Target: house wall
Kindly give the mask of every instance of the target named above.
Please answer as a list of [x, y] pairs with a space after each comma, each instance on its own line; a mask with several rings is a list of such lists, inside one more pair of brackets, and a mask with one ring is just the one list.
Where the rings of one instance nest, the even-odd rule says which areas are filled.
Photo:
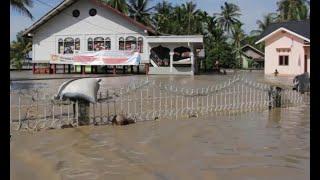
[[[87, 51], [87, 39], [90, 37], [97, 37], [99, 36], [111, 38], [111, 50], [118, 50], [118, 41], [119, 37], [135, 36], [136, 37], [143, 37], [144, 40], [142, 58], [143, 61], [148, 61], [147, 51], [148, 49], [144, 31], [118, 15], [113, 13], [102, 7], [100, 7], [87, 0], [79, 0], [79, 1], [67, 8], [62, 12], [52, 18], [47, 22], [38, 28], [33, 34], [33, 61], [38, 62], [48, 62], [50, 58], [51, 54], [58, 54], [58, 39], [61, 38], [71, 37], [73, 38], [80, 37], [80, 51]], [[80, 12], [80, 16], [76, 18], [72, 16], [72, 11], [77, 8]], [[95, 16], [89, 16], [89, 9], [94, 8], [98, 11]]]
[[248, 56], [253, 57], [251, 58], [256, 59], [262, 58], [264, 57], [254, 51], [250, 49], [248, 49], [243, 53], [246, 54]]
[[[277, 33], [271, 37], [265, 40], [265, 74], [270, 74], [274, 73], [275, 69], [277, 69], [279, 73], [279, 75], [295, 75], [300, 74], [304, 72], [304, 50], [303, 46], [304, 44], [304, 40], [288, 33], [284, 32], [279, 32]], [[279, 55], [288, 55], [289, 57], [289, 65], [287, 66], [279, 66]], [[292, 50], [289, 52], [277, 52], [276, 48], [289, 48]]]
[[242, 68], [247, 69], [249, 67], [248, 64], [248, 58], [246, 56], [242, 56]]

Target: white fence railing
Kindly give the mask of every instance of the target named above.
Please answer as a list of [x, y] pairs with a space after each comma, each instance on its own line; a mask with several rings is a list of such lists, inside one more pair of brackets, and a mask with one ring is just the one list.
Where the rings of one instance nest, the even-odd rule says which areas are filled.
[[[108, 124], [113, 117], [118, 114], [122, 114], [137, 121], [144, 121], [160, 119], [175, 119], [195, 117], [209, 114], [213, 112], [243, 112], [260, 110], [275, 106], [273, 100], [270, 96], [270, 85], [250, 81], [242, 76], [234, 76], [226, 82], [202, 88], [187, 88], [178, 86], [172, 83], [165, 83], [154, 81], [144, 80], [133, 82], [126, 87], [110, 89], [103, 89], [98, 92], [98, 102], [94, 104], [90, 104], [90, 121], [95, 124]], [[18, 130], [20, 129], [37, 130], [45, 128], [58, 128], [66, 126], [78, 126], [78, 103], [69, 101], [59, 102], [52, 100], [53, 95], [48, 95], [38, 90], [33, 90], [25, 92], [21, 91], [17, 92], [13, 91], [10, 96], [10, 120], [12, 129]], [[281, 107], [294, 106], [303, 103], [303, 96], [299, 93], [285, 88], [281, 93]]]

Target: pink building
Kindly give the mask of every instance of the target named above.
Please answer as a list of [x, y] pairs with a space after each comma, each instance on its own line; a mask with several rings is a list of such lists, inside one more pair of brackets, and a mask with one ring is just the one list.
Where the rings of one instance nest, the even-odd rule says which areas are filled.
[[310, 73], [310, 26], [309, 21], [288, 21], [290, 22], [275, 23], [271, 24], [262, 34], [260, 38], [256, 43], [257, 44], [263, 42], [265, 43], [265, 74], [271, 74], [275, 72], [276, 69], [279, 73], [279, 75], [297, 75], [306, 72]]

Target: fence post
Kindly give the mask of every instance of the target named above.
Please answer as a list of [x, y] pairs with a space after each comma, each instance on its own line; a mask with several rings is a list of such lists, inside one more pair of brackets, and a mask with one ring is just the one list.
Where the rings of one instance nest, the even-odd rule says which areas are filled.
[[184, 108], [184, 88], [181, 88], [181, 108], [182, 106], [180, 113], [181, 118], [183, 116]]
[[197, 88], [196, 96], [196, 100], [197, 104], [196, 111], [198, 114], [199, 108], [199, 88]]
[[194, 112], [194, 107], [193, 103], [194, 99], [194, 89], [192, 89], [191, 102], [191, 109], [192, 115]]
[[11, 95], [11, 91], [10, 94], [10, 130], [11, 128], [12, 122], [12, 118], [11, 107], [12, 102], [11, 98], [12, 100]]
[[19, 92], [18, 101], [18, 115], [19, 121], [19, 125], [20, 127], [22, 122], [21, 119], [21, 95]]
[[172, 107], [173, 109], [173, 103], [172, 100], [173, 102], [172, 98], [173, 100], [172, 95], [173, 86], [171, 84], [170, 91], [170, 117], [172, 117], [173, 112]]
[[123, 110], [123, 88], [120, 88], [120, 112], [124, 111]]
[[141, 89], [140, 91], [140, 103], [141, 101], [140, 106], [140, 119], [142, 119], [142, 115], [143, 101], [143, 94]]
[[159, 110], [159, 116], [158, 114], [159, 118], [160, 118], [162, 111], [162, 103], [161, 90], [162, 90], [161, 87], [162, 89], [161, 83], [160, 81], [159, 95], [159, 105], [160, 103], [159, 107], [160, 105]]
[[155, 119], [155, 97], [156, 99], [155, 94], [155, 88], [153, 85], [152, 91], [153, 89], [152, 96], [153, 109], [152, 112], [152, 119]]
[[78, 127], [79, 125], [79, 104], [77, 100], [76, 102], [76, 123]]
[[130, 115], [130, 101], [129, 92], [127, 95], [127, 114]]
[[[47, 119], [46, 110], [48, 101], [47, 103], [47, 100], [43, 100], [45, 101], [44, 112], [44, 118], [45, 122]], [[44, 95], [45, 96], [44, 99], [47, 97]]]
[[67, 120], [69, 124], [70, 121], [70, 105], [67, 105]]
[[186, 89], [186, 103], [187, 105], [186, 112], [189, 112], [189, 93], [190, 95], [189, 89]]
[[100, 99], [99, 97], [100, 101], [98, 101], [100, 105], [100, 122], [102, 125], [103, 121], [102, 110], [102, 92], [99, 93]]
[[178, 104], [178, 89], [176, 86], [175, 100], [176, 104], [175, 102], [175, 107], [176, 121], [178, 118], [178, 111], [177, 113], [178, 109], [178, 106], [177, 108]]

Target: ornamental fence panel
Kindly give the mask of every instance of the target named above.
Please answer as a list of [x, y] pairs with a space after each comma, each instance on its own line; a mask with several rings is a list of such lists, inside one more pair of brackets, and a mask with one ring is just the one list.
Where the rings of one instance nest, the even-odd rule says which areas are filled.
[[[179, 86], [171, 82], [164, 82], [148, 79], [135, 81], [126, 86], [119, 88], [100, 89], [98, 93], [96, 103], [90, 103], [90, 109], [89, 113], [90, 123], [97, 125], [110, 124], [112, 119], [117, 115], [121, 114], [128, 118], [134, 119], [136, 122], [163, 119], [180, 119], [203, 116], [218, 112], [238, 113], [245, 112], [262, 110], [275, 107], [280, 101], [281, 107], [287, 107], [296, 106], [304, 103], [304, 96], [298, 92], [288, 89], [282, 89], [278, 94], [274, 94], [270, 85], [250, 80], [242, 75], [236, 75], [231, 78], [221, 83], [199, 88], [190, 88]], [[37, 89], [33, 90], [10, 91], [10, 122], [12, 130], [19, 130], [23, 129], [35, 131], [42, 129], [73, 127], [78, 126], [79, 103], [70, 101], [61, 101], [53, 100], [53, 94], [46, 94], [46, 90]], [[273, 98], [278, 96], [281, 98]], [[278, 101], [276, 104], [275, 99]]]

